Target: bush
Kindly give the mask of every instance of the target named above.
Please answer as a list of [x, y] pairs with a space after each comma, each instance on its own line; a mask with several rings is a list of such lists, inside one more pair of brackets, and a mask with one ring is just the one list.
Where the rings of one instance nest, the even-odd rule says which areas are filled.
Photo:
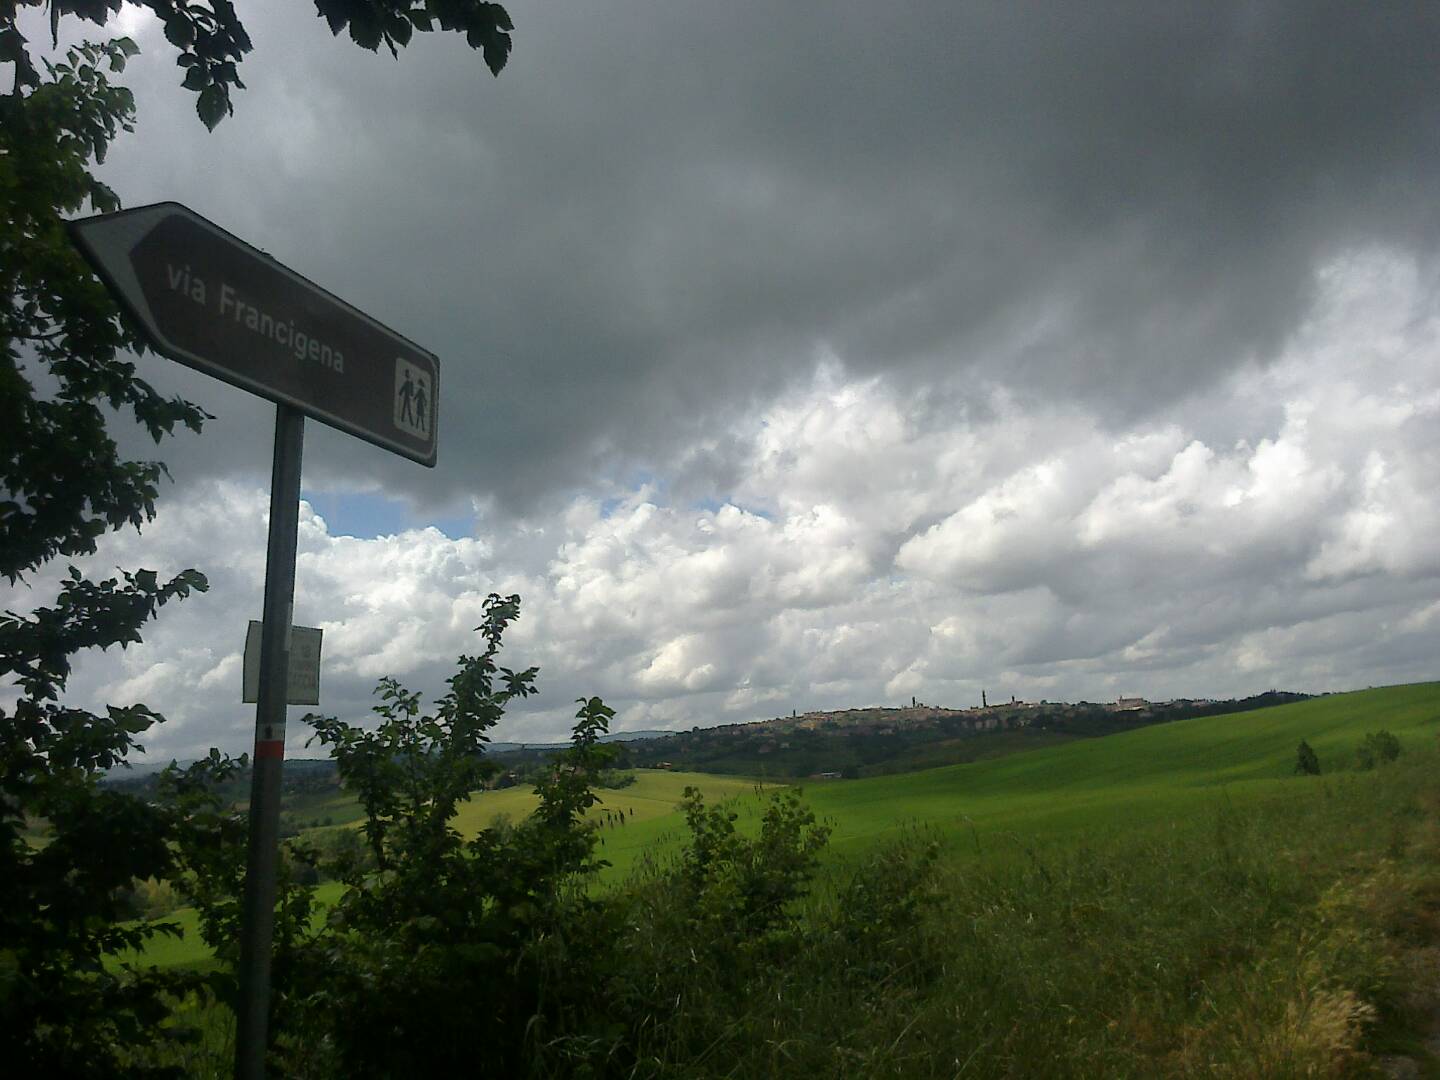
[[571, 746], [537, 784], [540, 806], [526, 821], [492, 827], [466, 842], [450, 825], [459, 806], [495, 769], [484, 755], [485, 733], [499, 721], [509, 701], [534, 693], [535, 668], [516, 673], [495, 663], [504, 629], [519, 613], [519, 597], [486, 600], [483, 654], [464, 658], [432, 715], [422, 715], [419, 697], [388, 678], [380, 683], [379, 727], [371, 732], [333, 718], [311, 717], [318, 740], [332, 750], [344, 784], [360, 798], [368, 866], [345, 852], [333, 864], [347, 888], [324, 929], [292, 946], [286, 965], [293, 977], [276, 991], [277, 1043], [275, 1073], [287, 1075], [337, 1074], [349, 1077], [471, 1075], [479, 1067], [506, 1075], [527, 1073], [528, 1049], [583, 1026], [578, 1018], [593, 1009], [598, 965], [616, 936], [605, 924], [606, 908], [587, 894], [585, 880], [602, 864], [594, 859], [595, 833], [583, 813], [598, 800], [590, 787], [610, 756], [599, 740], [613, 714], [597, 697], [581, 701]]
[[316, 856], [316, 866], [322, 880], [344, 880], [349, 876], [362, 876], [374, 868], [373, 856], [359, 830], [347, 827], [340, 827], [319, 831], [306, 837], [307, 841]]
[[133, 890], [133, 902], [135, 917], [154, 920], [166, 917], [183, 905], [184, 900], [171, 882], [149, 878], [135, 882]]
[[708, 923], [712, 934], [726, 947], [764, 934], [782, 924], [790, 913], [790, 906], [804, 895], [831, 829], [818, 823], [794, 790], [784, 789], [771, 795], [756, 838], [743, 837], [736, 829], [737, 814], [724, 805], [707, 807], [699, 790], [687, 786], [681, 806], [691, 835], [674, 880], [679, 899], [697, 928]]
[[1400, 756], [1401, 748], [1398, 739], [1386, 729], [1378, 732], [1366, 734], [1363, 742], [1357, 751], [1357, 767], [1363, 770], [1373, 769], [1377, 764], [1393, 762]]
[[1297, 749], [1297, 759], [1294, 772], [1301, 775], [1320, 775], [1321, 770], [1317, 755], [1307, 742], [1302, 740]]
[[606, 769], [599, 774], [594, 782], [596, 787], [607, 789], [621, 789], [633, 785], [636, 781], [636, 776], [633, 771], [612, 769]]

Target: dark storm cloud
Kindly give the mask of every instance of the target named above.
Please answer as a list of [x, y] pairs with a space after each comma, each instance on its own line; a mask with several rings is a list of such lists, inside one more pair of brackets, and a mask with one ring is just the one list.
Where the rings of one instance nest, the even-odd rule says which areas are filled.
[[[512, 66], [496, 81], [459, 41], [418, 40], [398, 63], [356, 52], [287, 2], [246, 11], [256, 44], [235, 118], [207, 137], [177, 86], [168, 46], [152, 32], [133, 80], [140, 92], [141, 133], [117, 148], [111, 175], [130, 203], [180, 197], [443, 356], [442, 467], [430, 476], [324, 433], [312, 439], [306, 477], [376, 481], [436, 501], [460, 491], [498, 494], [511, 508], [594, 479], [675, 460], [719, 425], [811, 371], [823, 350], [857, 373], [884, 372], [913, 387], [967, 371], [1033, 398], [1081, 398], [1117, 422], [1133, 420], [1276, 348], [1308, 304], [1316, 265], [1345, 247], [1380, 241], [1430, 256], [1436, 244], [1435, 182], [1440, 179], [1440, 28], [1433, 8], [1304, 3], [1175, 5], [765, 4], [510, 5], [519, 28]], [[265, 460], [253, 445], [266, 411], [218, 387], [204, 397], [222, 419], [188, 466], [197, 474]], [[722, 443], [692, 456], [697, 477], [721, 482], [734, 471]]]

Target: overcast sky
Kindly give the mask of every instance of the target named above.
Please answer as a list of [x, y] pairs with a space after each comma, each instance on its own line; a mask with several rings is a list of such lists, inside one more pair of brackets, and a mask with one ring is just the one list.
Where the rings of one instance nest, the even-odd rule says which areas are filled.
[[[143, 49], [126, 73], [140, 116], [102, 171], [127, 205], [180, 200], [441, 356], [440, 464], [433, 472], [310, 422], [295, 621], [324, 628], [323, 710], [360, 719], [382, 674], [437, 692], [492, 590], [523, 595], [507, 662], [541, 667], [540, 693], [498, 733], [514, 740], [563, 736], [577, 695], [602, 694], [629, 729], [750, 721], [810, 708], [990, 700], [1243, 695], [1273, 687], [1317, 691], [1435, 678], [1440, 626], [1440, 9], [1425, 5], [1285, 4], [759, 4], [646, 0], [508, 5], [517, 25], [514, 56], [499, 80], [461, 40], [420, 34], [398, 61], [356, 50], [296, 0], [239, 4], [254, 43], [233, 117], [207, 134], [154, 19], [127, 8], [118, 23]], [[245, 620], [259, 617], [273, 406], [153, 356], [143, 373], [216, 414], [204, 433], [165, 445], [175, 482], [143, 535], [119, 534], [88, 567], [202, 568], [213, 590], [164, 612], [141, 647], [85, 660], [72, 683], [78, 700], [148, 703], [170, 719], [148, 742], [156, 756], [249, 748], [254, 712], [238, 701]], [[44, 598], [43, 581], [8, 606]]]

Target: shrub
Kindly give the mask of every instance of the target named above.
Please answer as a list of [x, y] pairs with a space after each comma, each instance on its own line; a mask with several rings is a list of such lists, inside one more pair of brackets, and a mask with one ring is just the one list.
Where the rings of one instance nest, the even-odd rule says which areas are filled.
[[786, 920], [789, 906], [804, 895], [831, 829], [818, 823], [793, 789], [784, 789], [771, 795], [756, 838], [743, 837], [736, 829], [737, 814], [725, 805], [707, 807], [699, 790], [687, 786], [681, 805], [690, 834], [675, 881], [694, 922], [708, 925], [728, 943], [764, 934]]
[[634, 771], [613, 769], [606, 769], [597, 776], [595, 786], [606, 789], [622, 789], [632, 785], [637, 781]]
[[1294, 772], [1301, 775], [1320, 775], [1321, 770], [1317, 755], [1307, 742], [1302, 740], [1297, 749], [1297, 759]]
[[451, 825], [459, 805], [495, 770], [484, 755], [485, 733], [499, 721], [508, 702], [534, 693], [535, 668], [517, 672], [496, 665], [503, 631], [519, 614], [519, 597], [486, 600], [482, 655], [462, 658], [433, 714], [422, 714], [419, 697], [388, 678], [379, 683], [379, 727], [371, 732], [334, 718], [312, 717], [317, 739], [332, 750], [344, 784], [360, 798], [368, 865], [348, 856], [335, 862], [346, 889], [325, 927], [291, 949], [292, 981], [277, 990], [277, 1072], [292, 1075], [332, 1072], [349, 1077], [471, 1075], [480, 1065], [499, 1074], [525, 1074], [528, 1047], [581, 1027], [583, 1014], [594, 1007], [595, 969], [616, 935], [604, 926], [606, 908], [586, 894], [585, 881], [601, 864], [592, 857], [596, 838], [583, 813], [598, 800], [590, 787], [610, 756], [599, 740], [612, 713], [597, 697], [580, 702], [572, 743], [536, 787], [541, 803], [530, 819], [487, 829], [465, 842]]
[[170, 881], [150, 878], [135, 881], [133, 892], [136, 917], [153, 920], [163, 918], [171, 914], [183, 904], [183, 899]]
[[1393, 762], [1400, 756], [1401, 748], [1398, 739], [1386, 729], [1378, 732], [1367, 733], [1362, 744], [1357, 751], [1357, 766], [1363, 770], [1374, 768], [1376, 764]]
[[645, 863], [623, 891], [607, 897], [606, 923], [614, 928], [607, 955], [591, 970], [603, 979], [591, 991], [585, 1013], [564, 1039], [547, 1043], [544, 1064], [532, 1070], [543, 1075], [707, 1075], [700, 1062], [724, 1059], [737, 1042], [746, 1043], [758, 1002], [792, 998], [776, 988], [810, 976], [813, 947], [835, 937], [830, 927], [819, 928], [804, 908], [830, 828], [819, 823], [793, 790], [783, 790], [762, 799], [758, 824], [742, 822], [736, 801], [707, 806], [700, 792], [687, 787], [681, 805], [688, 834], [681, 852], [664, 864]]

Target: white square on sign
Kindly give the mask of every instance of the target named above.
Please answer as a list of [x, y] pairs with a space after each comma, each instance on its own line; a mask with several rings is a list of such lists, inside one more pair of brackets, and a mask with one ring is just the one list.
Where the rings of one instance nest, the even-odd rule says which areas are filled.
[[434, 407], [434, 388], [429, 373], [401, 358], [396, 358], [394, 421], [396, 427], [415, 436], [428, 439], [433, 425]]

